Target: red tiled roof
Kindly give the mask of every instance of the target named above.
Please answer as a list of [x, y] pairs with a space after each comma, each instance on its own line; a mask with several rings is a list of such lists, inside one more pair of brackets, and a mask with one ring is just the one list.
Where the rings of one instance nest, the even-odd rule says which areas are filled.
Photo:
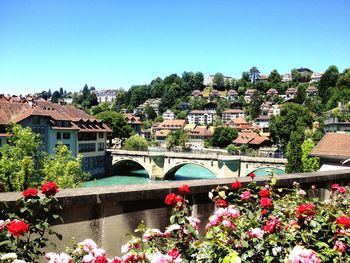
[[311, 156], [326, 157], [335, 159], [344, 160], [350, 158], [350, 134], [332, 133], [326, 133], [319, 143], [314, 147], [310, 154]]
[[213, 135], [211, 131], [205, 126], [196, 126], [191, 132], [190, 130], [190, 135], [195, 136], [207, 137], [211, 137]]
[[170, 132], [171, 134], [171, 130], [158, 130], [160, 131], [156, 131], [155, 135], [156, 139], [158, 137], [166, 137]]
[[239, 135], [234, 141], [235, 144], [248, 144], [259, 145], [264, 142], [269, 140], [268, 138], [264, 137], [261, 136], [256, 133], [252, 132], [246, 132], [239, 134]]
[[222, 112], [224, 114], [231, 114], [244, 113], [244, 111], [240, 109], [229, 109]]
[[142, 124], [142, 122], [140, 118], [141, 117], [134, 116], [133, 114], [127, 113], [125, 114], [124, 114], [126, 121], [131, 124]]

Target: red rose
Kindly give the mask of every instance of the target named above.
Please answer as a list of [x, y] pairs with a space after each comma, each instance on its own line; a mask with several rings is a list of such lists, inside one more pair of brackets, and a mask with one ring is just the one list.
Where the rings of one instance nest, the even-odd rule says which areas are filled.
[[215, 203], [217, 207], [227, 207], [228, 205], [226, 201], [222, 199], [219, 199], [218, 201], [217, 199]]
[[26, 223], [22, 221], [15, 219], [6, 225], [8, 232], [12, 235], [18, 237], [16, 236], [20, 236], [26, 233], [29, 229], [29, 225]]
[[265, 225], [263, 226], [263, 230], [271, 234], [272, 232], [273, 234], [276, 230], [280, 230], [280, 220], [278, 219], [272, 219], [268, 221], [267, 221]]
[[268, 208], [272, 206], [273, 204], [271, 199], [269, 198], [264, 197], [262, 198], [261, 198], [260, 202], [260, 206], [263, 208]]
[[176, 200], [177, 195], [173, 193], [171, 193], [167, 195], [165, 199], [165, 204], [169, 205], [170, 206], [175, 205], [177, 203]]
[[347, 191], [345, 187], [338, 187], [337, 190], [338, 193], [342, 194], [346, 192]]
[[261, 211], [261, 215], [264, 215], [268, 213], [268, 210], [264, 209]]
[[108, 263], [108, 261], [106, 257], [104, 256], [97, 256], [94, 260], [93, 262], [96, 263]]
[[249, 178], [250, 176], [253, 181], [256, 176], [254, 172], [250, 172], [252, 173], [249, 173]]
[[300, 205], [299, 205], [296, 211], [296, 215], [298, 219], [305, 217], [311, 217], [317, 213], [314, 210], [315, 206], [312, 204], [302, 204]]
[[336, 223], [339, 225], [343, 225], [345, 229], [346, 228], [350, 228], [350, 219], [346, 216], [341, 216], [337, 218], [336, 219]]
[[232, 189], [238, 189], [242, 186], [241, 182], [237, 181], [236, 181], [232, 183], [231, 186]]
[[270, 196], [270, 192], [269, 189], [265, 188], [263, 188], [263, 189], [259, 191], [260, 198], [261, 197], [269, 197]]
[[56, 183], [52, 182], [48, 182], [44, 184], [41, 188], [42, 195], [43, 194], [47, 196], [45, 197], [54, 196], [58, 191], [58, 187]]
[[29, 188], [25, 190], [22, 192], [22, 195], [25, 197], [36, 197], [38, 193], [38, 190], [33, 188]]
[[339, 184], [332, 184], [331, 187], [332, 190], [337, 190], [339, 188]]
[[181, 196], [177, 195], [176, 194], [175, 200], [177, 205], [177, 203], [182, 203], [183, 202], [183, 198]]
[[178, 188], [179, 193], [182, 195], [188, 195], [190, 193], [190, 189], [188, 185], [185, 184], [183, 185], [182, 186]]
[[167, 255], [171, 256], [173, 260], [177, 259], [180, 255], [180, 254], [179, 250], [178, 250], [174, 248], [174, 249], [169, 250], [167, 253]]

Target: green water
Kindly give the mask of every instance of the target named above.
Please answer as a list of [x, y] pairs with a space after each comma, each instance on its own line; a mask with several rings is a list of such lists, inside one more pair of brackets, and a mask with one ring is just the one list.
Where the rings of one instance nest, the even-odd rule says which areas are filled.
[[[124, 175], [117, 175], [99, 179], [87, 182], [84, 185], [85, 187], [98, 186], [121, 185], [130, 184], [147, 184], [157, 182], [148, 179], [148, 175], [145, 169], [135, 170], [131, 171]], [[179, 169], [175, 174], [175, 180], [182, 180], [205, 179], [211, 179], [215, 178], [215, 175], [205, 168], [198, 165], [192, 164], [186, 164]]]
[[272, 172], [276, 175], [280, 175], [285, 174], [285, 171], [281, 169], [277, 168], [265, 167], [261, 167], [263, 168], [259, 168], [254, 171], [255, 175], [259, 177], [260, 176], [269, 176], [271, 173]]

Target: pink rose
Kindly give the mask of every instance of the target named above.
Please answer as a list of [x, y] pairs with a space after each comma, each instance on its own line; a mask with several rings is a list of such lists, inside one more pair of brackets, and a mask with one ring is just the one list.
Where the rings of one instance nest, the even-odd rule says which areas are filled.
[[251, 198], [252, 194], [251, 195], [250, 191], [244, 191], [240, 196], [241, 200], [247, 200]]

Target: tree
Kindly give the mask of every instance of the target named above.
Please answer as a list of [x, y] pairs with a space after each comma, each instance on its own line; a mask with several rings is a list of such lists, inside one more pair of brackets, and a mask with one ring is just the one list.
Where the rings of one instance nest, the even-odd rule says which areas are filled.
[[99, 104], [91, 107], [91, 113], [92, 115], [96, 115], [101, 112], [110, 110], [111, 106], [111, 103], [109, 102], [103, 102]]
[[185, 148], [189, 137], [187, 132], [183, 130], [177, 130], [179, 131], [172, 132], [166, 136], [166, 145], [167, 149], [171, 150], [175, 148], [176, 147]]
[[191, 110], [203, 110], [206, 103], [205, 99], [201, 97], [195, 97], [191, 98], [191, 99], [189, 103], [189, 106]]
[[54, 154], [52, 155], [47, 154], [44, 159], [43, 166], [42, 170], [44, 175], [43, 179], [43, 183], [52, 181], [56, 182], [59, 187], [66, 188], [71, 188], [80, 186], [82, 182], [86, 181], [90, 177], [88, 173], [84, 172], [81, 164], [82, 158], [81, 156], [73, 157], [68, 147], [62, 144], [58, 144], [54, 150]]
[[280, 115], [271, 117], [269, 129], [270, 129], [270, 135], [274, 143], [280, 144], [284, 150], [287, 145], [290, 138], [291, 133], [299, 128], [311, 127], [312, 122], [312, 118], [311, 113], [307, 108], [301, 105], [294, 103], [286, 103], [281, 110]]
[[62, 97], [64, 93], [62, 86], [59, 90], [60, 96]]
[[242, 76], [241, 80], [244, 82], [249, 82], [250, 80], [250, 76], [249, 72], [245, 71], [243, 73], [242, 71]]
[[291, 74], [292, 82], [297, 84], [301, 82], [302, 77], [300, 72], [296, 69], [292, 69]]
[[223, 74], [218, 72], [218, 73], [215, 74], [213, 78], [213, 87], [218, 90], [223, 90], [225, 86], [224, 78]]
[[260, 115], [261, 111], [260, 107], [263, 102], [263, 100], [261, 96], [260, 96], [258, 92], [255, 92], [252, 97], [249, 109], [250, 109], [249, 112], [252, 119], [254, 119]]
[[148, 148], [148, 144], [146, 140], [138, 135], [133, 135], [125, 141], [125, 149], [127, 150], [131, 150], [146, 151]]
[[185, 111], [181, 111], [177, 114], [177, 118], [180, 119], [186, 119], [187, 117], [187, 112]]
[[286, 172], [289, 173], [296, 173], [303, 172], [302, 153], [301, 144], [302, 146], [303, 138], [303, 132], [299, 130], [297, 131], [292, 131], [291, 135], [290, 136], [290, 140], [287, 147], [286, 158], [287, 156]]
[[339, 79], [339, 72], [337, 67], [333, 65], [329, 67], [328, 68], [322, 76], [319, 83], [318, 88], [319, 94], [322, 99], [323, 102], [327, 102], [326, 101], [328, 97], [329, 93], [328, 89], [332, 87], [336, 87], [338, 79]]
[[260, 77], [260, 71], [256, 68], [258, 67], [253, 66], [255, 67], [252, 67], [249, 71], [249, 78], [251, 81], [251, 82], [255, 84], [256, 82]]
[[307, 139], [306, 141], [305, 139], [301, 146], [302, 156], [302, 162], [303, 172], [310, 172], [317, 171], [320, 167], [320, 159], [317, 157], [309, 157], [309, 155], [314, 147], [315, 145], [311, 139]]
[[112, 139], [117, 138], [123, 139], [128, 138], [134, 133], [134, 132], [133, 128], [129, 125], [127, 123], [123, 114], [112, 111], [104, 111], [104, 112], [97, 113], [96, 118], [101, 120], [111, 128], [113, 132], [108, 134], [107, 138], [110, 140], [110, 144]]
[[59, 98], [60, 98], [60, 93], [58, 91], [54, 91], [54, 92], [51, 98], [51, 102], [56, 103], [57, 103]]
[[342, 88], [350, 88], [350, 68], [346, 69], [345, 69], [339, 80], [337, 84], [337, 87]]
[[225, 148], [233, 142], [238, 136], [238, 132], [235, 128], [227, 127], [217, 127], [214, 131], [212, 139], [212, 145], [215, 147]]
[[42, 151], [40, 151], [41, 143], [40, 135], [33, 133], [30, 128], [23, 128], [19, 125], [15, 124], [9, 124], [7, 132], [13, 135], [8, 137], [8, 143], [3, 146], [0, 150], [0, 184], [5, 191], [20, 191], [26, 188], [38, 186], [40, 182], [41, 176], [40, 172], [36, 169], [36, 164], [39, 163]]
[[157, 114], [153, 108], [147, 104], [145, 108], [145, 112], [148, 119], [154, 120], [157, 116]]
[[282, 81], [282, 77], [275, 68], [274, 71], [273, 69], [269, 75], [268, 80], [268, 81], [272, 83], [277, 84], [281, 82]]
[[303, 104], [306, 98], [306, 94], [305, 89], [306, 91], [306, 85], [302, 84], [299, 84], [297, 88], [297, 93], [295, 98], [295, 102], [301, 104]]

